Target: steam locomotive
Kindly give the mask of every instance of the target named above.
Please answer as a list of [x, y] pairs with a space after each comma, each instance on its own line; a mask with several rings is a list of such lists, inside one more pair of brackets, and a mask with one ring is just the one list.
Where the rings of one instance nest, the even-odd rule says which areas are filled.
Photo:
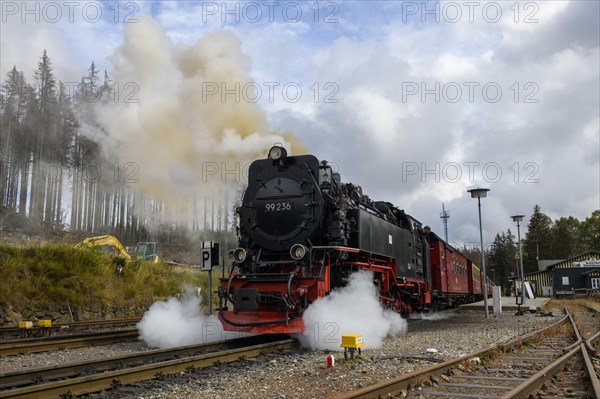
[[[239, 246], [233, 253], [233, 265], [228, 278], [221, 279], [219, 290], [219, 317], [225, 329], [258, 333], [301, 333], [304, 329], [302, 315], [306, 308], [319, 298], [327, 295], [335, 288], [344, 286], [350, 273], [360, 270], [371, 271], [383, 305], [407, 317], [414, 311], [426, 311], [434, 304], [450, 304], [475, 298], [473, 280], [474, 265], [433, 233], [424, 232], [420, 222], [389, 202], [374, 201], [364, 194], [360, 186], [342, 182], [340, 177], [326, 161], [319, 161], [314, 155], [288, 156], [284, 147], [274, 146], [269, 150], [268, 158], [254, 161], [248, 170], [248, 185], [239, 208]], [[450, 251], [455, 264], [460, 258], [461, 270], [449, 268], [446, 259], [450, 259]], [[465, 284], [447, 285], [451, 273], [453, 278], [460, 276]], [[456, 287], [460, 290], [465, 286], [466, 292], [445, 292]], [[471, 270], [470, 284], [467, 270]]]

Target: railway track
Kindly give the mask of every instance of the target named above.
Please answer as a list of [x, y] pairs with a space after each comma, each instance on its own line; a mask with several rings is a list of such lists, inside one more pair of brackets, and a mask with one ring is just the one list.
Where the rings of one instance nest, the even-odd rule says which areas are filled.
[[0, 357], [5, 356], [49, 351], [95, 345], [103, 345], [128, 341], [133, 341], [138, 339], [139, 333], [137, 329], [126, 329], [128, 330], [108, 331], [66, 336], [59, 336], [36, 338], [31, 338], [19, 340], [10, 340], [0, 342]]
[[153, 379], [158, 375], [179, 373], [189, 368], [199, 368], [211, 366], [215, 363], [223, 363], [235, 361], [242, 357], [253, 357], [263, 353], [295, 347], [296, 341], [287, 337], [269, 335], [240, 338], [233, 340], [207, 344], [144, 352], [137, 355], [129, 355], [45, 368], [23, 370], [0, 374], [0, 398], [30, 398], [34, 399], [55, 398], [68, 393], [73, 396], [99, 391], [108, 388]]
[[55, 324], [50, 327], [41, 327], [35, 326], [31, 329], [27, 329], [16, 327], [6, 327], [0, 328], [0, 341], [19, 339], [34, 338], [38, 337], [62, 335], [63, 336], [76, 333], [81, 334], [81, 333], [94, 332], [104, 330], [124, 328], [133, 328], [142, 318], [128, 318], [126, 319], [100, 320], [69, 323]]
[[[535, 333], [503, 345], [495, 346], [449, 361], [384, 382], [342, 395], [340, 399], [392, 397], [403, 398], [479, 398], [486, 399], [499, 398], [504, 399], [532, 397], [536, 398], [561, 397], [600, 398], [600, 385], [588, 355], [589, 348], [594, 340], [598, 340], [598, 314], [578, 314], [577, 323], [565, 307], [566, 316], [556, 323]], [[588, 342], [581, 336], [580, 329], [585, 332]]]

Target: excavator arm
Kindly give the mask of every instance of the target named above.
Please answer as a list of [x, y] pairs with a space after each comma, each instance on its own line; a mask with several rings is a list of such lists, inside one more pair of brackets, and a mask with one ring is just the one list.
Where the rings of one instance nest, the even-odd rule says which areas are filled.
[[105, 235], [101, 236], [90, 237], [83, 240], [74, 247], [77, 248], [92, 248], [104, 245], [109, 246], [115, 249], [118, 254], [130, 262], [132, 259], [125, 248], [116, 237], [109, 235]]

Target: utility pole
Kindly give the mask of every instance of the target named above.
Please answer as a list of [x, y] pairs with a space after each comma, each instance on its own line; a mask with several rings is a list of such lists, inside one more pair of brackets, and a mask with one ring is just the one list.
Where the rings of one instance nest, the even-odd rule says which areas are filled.
[[476, 188], [474, 189], [467, 190], [471, 195], [472, 198], [478, 198], [478, 209], [479, 221], [480, 239], [481, 261], [481, 268], [483, 275], [482, 289], [483, 293], [484, 301], [484, 310], [485, 318], [488, 319], [489, 317], [488, 302], [488, 292], [486, 270], [485, 263], [485, 259], [482, 234], [481, 206], [480, 201], [481, 198], [487, 198], [487, 192], [491, 190], [484, 188]]
[[440, 213], [440, 217], [443, 221], [444, 227], [445, 240], [448, 244], [448, 220], [450, 217], [450, 216], [449, 212], [445, 210], [444, 203], [442, 203], [442, 212]]
[[[520, 223], [523, 219], [525, 215], [515, 215], [510, 217], [517, 223], [518, 235], [518, 246], [519, 262], [521, 274], [521, 290], [520, 303], [517, 298], [518, 310], [517, 314], [521, 315], [522, 314], [520, 306], [525, 304], [525, 298], [524, 273], [523, 264], [521, 243], [520, 232]], [[515, 294], [517, 297], [516, 290], [516, 279], [515, 282]], [[538, 266], [539, 264], [539, 258], [538, 260]], [[539, 246], [538, 249], [539, 252]]]

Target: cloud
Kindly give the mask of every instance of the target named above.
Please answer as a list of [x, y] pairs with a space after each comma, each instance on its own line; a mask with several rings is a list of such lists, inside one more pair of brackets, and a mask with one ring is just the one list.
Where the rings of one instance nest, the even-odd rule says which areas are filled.
[[[208, 108], [181, 116], [181, 105], [200, 110], [198, 91], [191, 89], [198, 82], [184, 73], [179, 62], [194, 64], [194, 49], [215, 50], [205, 40], [199, 46], [198, 39], [218, 29], [217, 40], [231, 34], [226, 44], [244, 56], [233, 58], [245, 72], [244, 78], [258, 83], [279, 82], [274, 99], [264, 95], [256, 105], [265, 111], [258, 124], [274, 131], [295, 131], [317, 157], [335, 162], [344, 180], [362, 185], [371, 198], [389, 200], [441, 232], [439, 213], [443, 200], [450, 212], [451, 241], [478, 241], [477, 218], [465, 189], [481, 184], [492, 189], [484, 204], [486, 236], [514, 227], [509, 215], [530, 212], [536, 202], [552, 216], [573, 215], [583, 219], [600, 206], [600, 78], [599, 2], [575, 1], [512, 3], [478, 3], [471, 16], [464, 3], [383, 2], [340, 2], [328, 9], [323, 2], [317, 12], [302, 2], [302, 18], [294, 23], [278, 9], [273, 21], [264, 16], [252, 23], [241, 7], [238, 15], [206, 14], [209, 3], [169, 2], [138, 3], [139, 13], [150, 12], [163, 27], [159, 35], [147, 30], [138, 39], [142, 45], [146, 36], [158, 39], [156, 49], [169, 54], [166, 65], [160, 53], [151, 65], [137, 64], [123, 55], [125, 49], [136, 52], [136, 45], [125, 43], [121, 30], [150, 29], [109, 22], [108, 15], [98, 24], [22, 24], [11, 21], [2, 25], [2, 73], [16, 64], [21, 68], [33, 67], [46, 46], [57, 70], [80, 75], [93, 59], [105, 59], [123, 44], [114, 58], [116, 75], [147, 82], [162, 93], [161, 98], [145, 97], [146, 105], [158, 104], [137, 115], [141, 127], [161, 126], [161, 114], [167, 112], [193, 131], [216, 129], [235, 141], [239, 126], [230, 131], [221, 123], [204, 123]], [[155, 170], [154, 177], [182, 183], [193, 181], [195, 175], [186, 167], [187, 157], [180, 157], [172, 169]], [[207, 134], [187, 135], [181, 131], [167, 151], [199, 148]], [[281, 94], [282, 85], [296, 81], [304, 90], [296, 103]], [[133, 115], [122, 112], [113, 114], [115, 123], [129, 121]], [[257, 146], [261, 144], [249, 131], [239, 136]], [[231, 151], [233, 145], [217, 139], [218, 151]], [[176, 100], [173, 106], [159, 110], [158, 101]], [[455, 164], [460, 166], [460, 179], [448, 175]], [[454, 5], [461, 7], [459, 20], [451, 21]], [[499, 180], [491, 177], [498, 167], [502, 174]], [[500, 19], [490, 18], [500, 6]], [[157, 74], [164, 76], [161, 82], [151, 80]], [[414, 175], [406, 168], [419, 166]], [[23, 36], [31, 40], [13, 40]], [[438, 10], [428, 14], [426, 8]]]
[[[309, 121], [300, 113], [280, 111], [275, 119], [278, 126], [288, 125], [308, 137], [307, 143], [321, 143], [321, 156], [338, 163], [343, 180], [361, 184], [372, 198], [390, 200], [441, 232], [440, 212], [442, 200], [452, 212], [451, 227], [456, 241], [479, 241], [475, 205], [466, 192], [468, 188], [479, 185], [493, 188], [485, 202], [485, 230], [489, 237], [514, 226], [509, 216], [516, 212], [528, 214], [537, 202], [548, 214], [585, 217], [599, 207], [599, 55], [597, 4], [587, 7], [585, 2], [567, 2], [559, 6], [536, 2], [538, 24], [516, 24], [507, 6], [503, 10], [505, 19], [498, 24], [462, 21], [458, 23], [400, 23], [403, 17], [398, 7], [395, 26], [381, 26], [379, 31], [389, 33], [379, 40], [341, 38], [319, 51], [312, 59], [313, 75], [336, 81], [340, 85], [339, 104], [317, 106]], [[462, 177], [456, 181], [455, 167], [449, 167], [457, 164]], [[418, 91], [406, 97], [408, 87]], [[456, 102], [456, 87], [463, 91]], [[415, 165], [418, 169], [414, 175], [409, 173]], [[551, 38], [563, 35], [559, 41]]]

